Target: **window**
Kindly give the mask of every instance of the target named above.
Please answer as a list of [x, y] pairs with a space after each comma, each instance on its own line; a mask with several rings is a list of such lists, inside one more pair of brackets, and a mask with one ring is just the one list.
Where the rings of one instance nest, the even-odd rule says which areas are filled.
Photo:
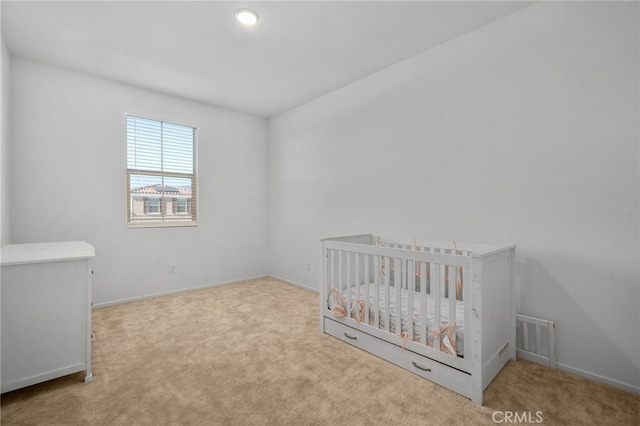
[[184, 214], [188, 213], [187, 206], [187, 200], [185, 199], [174, 199], [174, 203], [175, 211], [174, 213], [179, 214]]
[[196, 128], [127, 115], [127, 223], [130, 227], [189, 226], [197, 225], [196, 191], [197, 187], [196, 140]]
[[160, 214], [160, 198], [149, 198], [151, 199], [147, 199], [147, 208], [145, 213], [148, 214]]

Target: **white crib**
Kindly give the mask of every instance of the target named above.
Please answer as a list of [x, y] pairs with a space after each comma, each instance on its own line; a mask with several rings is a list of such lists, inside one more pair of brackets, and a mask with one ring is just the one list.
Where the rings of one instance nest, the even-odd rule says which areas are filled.
[[484, 390], [510, 358], [516, 360], [516, 318], [512, 287], [515, 277], [515, 245], [490, 245], [418, 240], [367, 234], [320, 239], [320, 330], [324, 332], [450, 389], [482, 405]]

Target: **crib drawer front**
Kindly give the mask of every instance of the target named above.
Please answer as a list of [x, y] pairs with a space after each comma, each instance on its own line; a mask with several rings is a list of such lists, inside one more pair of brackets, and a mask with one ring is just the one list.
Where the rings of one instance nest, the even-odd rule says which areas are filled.
[[331, 319], [325, 318], [325, 332], [345, 342], [376, 355], [381, 351], [383, 342], [379, 339], [375, 337]]
[[343, 341], [375, 355], [402, 368], [450, 389], [466, 397], [471, 398], [471, 375], [431, 359], [408, 350], [404, 350], [396, 345], [358, 330], [334, 320], [325, 317], [325, 332]]
[[383, 344], [380, 357], [418, 375], [450, 389], [466, 397], [471, 398], [471, 375], [439, 362], [407, 350], [402, 350], [402, 348], [392, 344]]

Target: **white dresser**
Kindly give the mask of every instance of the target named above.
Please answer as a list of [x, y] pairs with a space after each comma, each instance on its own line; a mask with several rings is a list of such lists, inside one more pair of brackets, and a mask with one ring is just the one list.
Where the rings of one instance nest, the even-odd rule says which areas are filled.
[[85, 371], [85, 382], [91, 381], [91, 294], [92, 260], [95, 256], [94, 248], [85, 242], [58, 242], [50, 243], [5, 245], [0, 252], [1, 274], [1, 389], [2, 393], [80, 371]]

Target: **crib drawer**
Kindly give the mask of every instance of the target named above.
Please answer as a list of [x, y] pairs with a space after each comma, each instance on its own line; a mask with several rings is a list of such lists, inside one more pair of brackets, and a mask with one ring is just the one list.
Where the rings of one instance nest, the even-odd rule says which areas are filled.
[[383, 342], [379, 339], [363, 332], [328, 318], [324, 318], [325, 324], [325, 332], [345, 342], [376, 355], [381, 351]]
[[402, 348], [392, 343], [373, 336], [334, 320], [325, 317], [325, 332], [341, 340], [379, 357], [400, 367], [452, 390], [471, 399], [471, 375], [411, 351]]
[[415, 353], [392, 344], [384, 344], [382, 347], [381, 357], [405, 369], [446, 387], [466, 397], [471, 397], [471, 375], [439, 362]]

